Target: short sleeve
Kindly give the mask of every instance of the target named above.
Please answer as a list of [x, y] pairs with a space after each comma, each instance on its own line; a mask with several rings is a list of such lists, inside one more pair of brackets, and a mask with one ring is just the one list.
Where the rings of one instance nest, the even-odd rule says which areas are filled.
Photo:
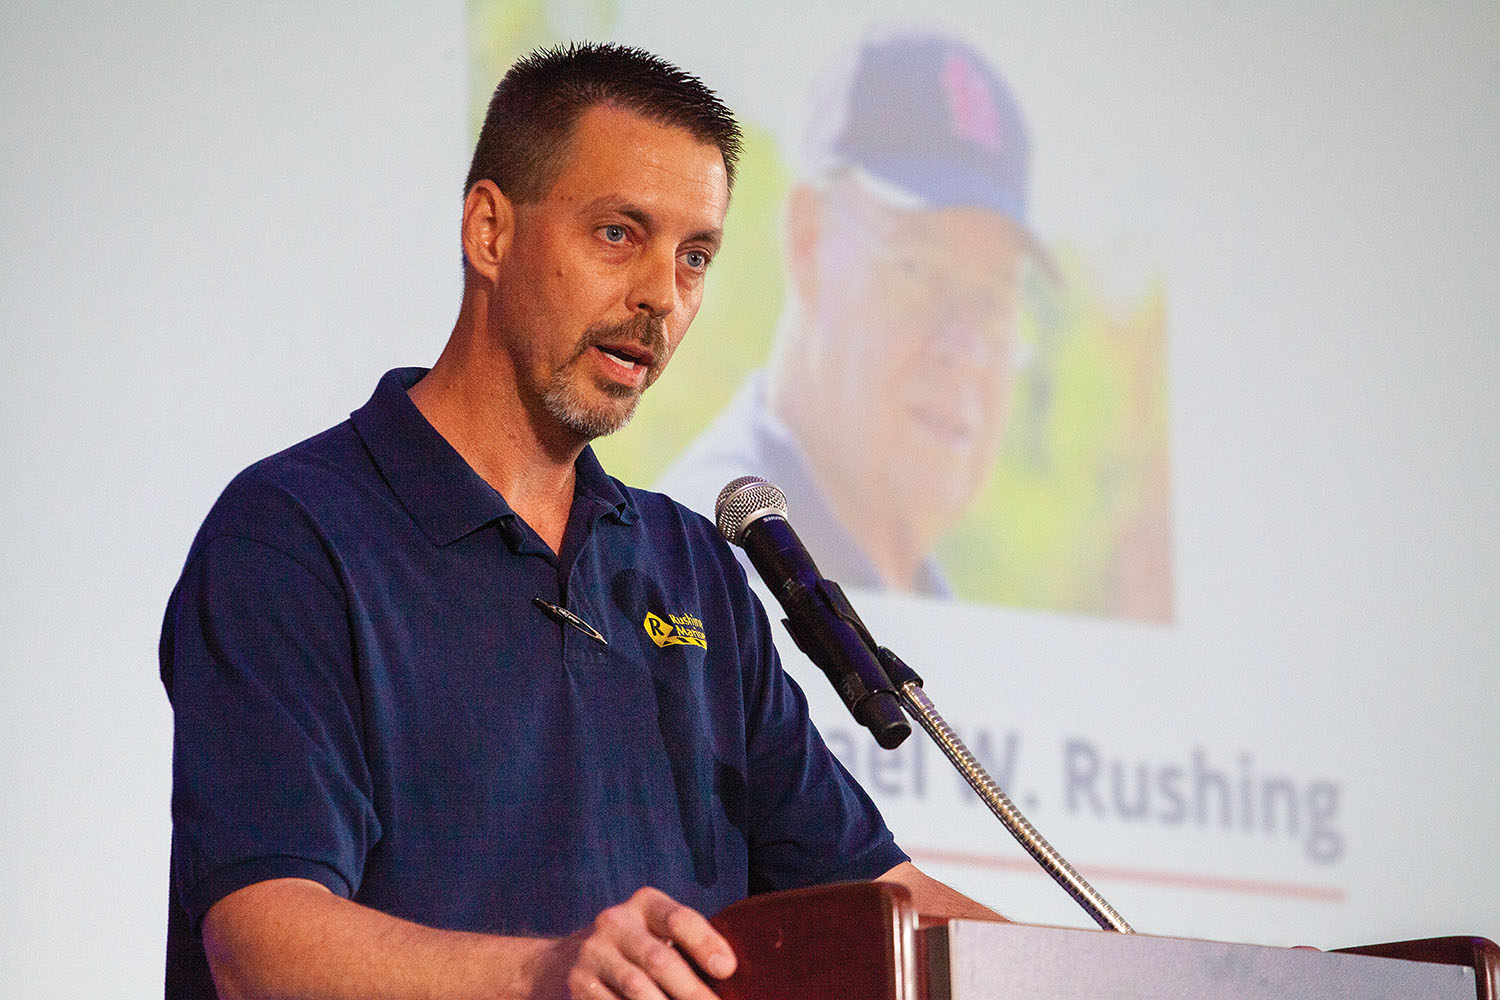
[[362, 715], [346, 607], [332, 563], [306, 527], [307, 543], [271, 543], [232, 533], [215, 533], [205, 526], [169, 604], [162, 639], [162, 675], [174, 712], [173, 785], [173, 877], [179, 901], [196, 927], [213, 902], [246, 885], [273, 877], [310, 878], [347, 897], [358, 888], [367, 851], [381, 837], [362, 742]]
[[895, 843], [872, 799], [829, 750], [810, 719], [805, 694], [782, 667], [771, 639], [769, 624], [757, 600], [748, 595], [756, 621], [754, 640], [744, 654], [759, 665], [747, 694], [752, 715], [747, 728], [750, 797], [750, 889], [752, 893], [875, 878], [909, 858]]

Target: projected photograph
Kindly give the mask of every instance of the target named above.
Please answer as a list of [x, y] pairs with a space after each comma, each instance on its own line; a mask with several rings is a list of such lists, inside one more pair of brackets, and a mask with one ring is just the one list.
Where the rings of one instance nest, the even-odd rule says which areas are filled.
[[[1174, 621], [1166, 279], [1148, 250], [1153, 233], [1100, 226], [1079, 234], [1050, 225], [1034, 200], [1036, 123], [981, 33], [963, 39], [937, 25], [844, 23], [816, 67], [782, 66], [758, 53], [712, 67], [711, 85], [734, 98], [747, 139], [722, 252], [695, 328], [631, 426], [594, 446], [612, 475], [661, 490], [710, 517], [719, 488], [740, 475], [758, 475], [786, 492], [790, 519], [826, 575], [848, 587], [1164, 623]], [[618, 5], [472, 2], [469, 9], [471, 116], [476, 128], [495, 82], [516, 55], [577, 37], [628, 38]], [[780, 72], [787, 78], [769, 87], [762, 77]], [[1121, 246], [1136, 256], [1120, 268]]]

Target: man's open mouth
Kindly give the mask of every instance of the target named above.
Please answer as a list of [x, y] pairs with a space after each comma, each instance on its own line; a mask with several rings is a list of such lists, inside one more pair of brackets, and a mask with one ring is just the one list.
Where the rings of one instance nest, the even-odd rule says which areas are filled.
[[595, 344], [595, 348], [603, 355], [609, 365], [617, 372], [619, 377], [634, 384], [639, 384], [638, 380], [649, 377], [655, 357], [650, 349], [636, 344], [617, 345], [613, 344]]
[[914, 407], [907, 412], [913, 422], [923, 426], [927, 431], [953, 447], [966, 446], [978, 432], [979, 428], [975, 421], [960, 413], [927, 407]]
[[600, 351], [613, 357], [625, 364], [647, 366], [651, 365], [652, 357], [650, 351], [644, 348], [634, 348], [626, 346], [602, 345], [597, 345]]

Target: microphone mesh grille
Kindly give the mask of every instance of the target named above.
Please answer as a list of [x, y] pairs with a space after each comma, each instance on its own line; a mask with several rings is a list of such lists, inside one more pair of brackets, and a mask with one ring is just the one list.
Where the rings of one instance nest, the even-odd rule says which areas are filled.
[[730, 543], [738, 545], [745, 528], [763, 516], [776, 515], [785, 518], [787, 511], [786, 497], [778, 487], [755, 476], [742, 476], [725, 485], [718, 495], [715, 506], [717, 526], [720, 533]]

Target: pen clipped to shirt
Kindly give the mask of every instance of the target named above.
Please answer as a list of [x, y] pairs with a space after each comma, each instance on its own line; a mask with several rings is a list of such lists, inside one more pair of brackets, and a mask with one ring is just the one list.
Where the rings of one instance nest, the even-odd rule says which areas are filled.
[[533, 603], [549, 616], [560, 623], [572, 626], [586, 635], [604, 645], [608, 645], [607, 641], [603, 635], [586, 621], [566, 608], [551, 603], [538, 596], [533, 596]]

